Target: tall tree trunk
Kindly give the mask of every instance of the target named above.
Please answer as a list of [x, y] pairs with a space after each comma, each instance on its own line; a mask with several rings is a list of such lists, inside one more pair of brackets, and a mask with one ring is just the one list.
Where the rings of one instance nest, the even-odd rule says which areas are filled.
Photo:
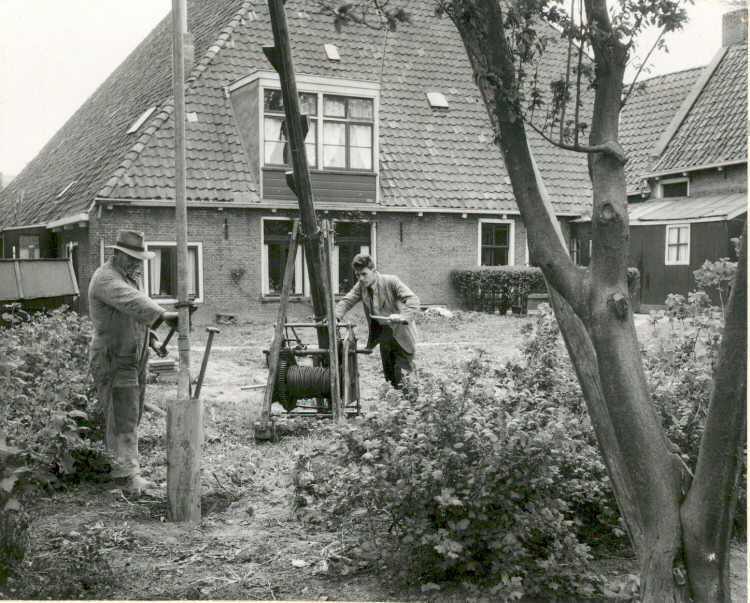
[[710, 404], [700, 448], [694, 480], [682, 509], [685, 548], [689, 569], [690, 583], [696, 603], [722, 603], [731, 601], [729, 576], [730, 544], [736, 499], [736, 484], [741, 471], [747, 416], [747, 222], [744, 228], [736, 276], [726, 311], [725, 326], [715, 372]]

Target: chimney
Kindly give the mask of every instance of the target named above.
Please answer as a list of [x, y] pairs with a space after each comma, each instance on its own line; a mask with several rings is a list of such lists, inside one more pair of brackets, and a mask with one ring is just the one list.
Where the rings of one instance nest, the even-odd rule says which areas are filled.
[[748, 37], [748, 9], [744, 8], [734, 11], [725, 13], [722, 18], [722, 47], [728, 47], [734, 45], [747, 43]]

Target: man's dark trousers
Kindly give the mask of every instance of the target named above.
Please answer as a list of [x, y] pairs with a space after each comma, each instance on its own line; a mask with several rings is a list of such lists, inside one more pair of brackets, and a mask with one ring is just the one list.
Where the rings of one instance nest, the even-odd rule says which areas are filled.
[[395, 388], [400, 388], [405, 382], [408, 383], [411, 376], [415, 373], [416, 368], [414, 361], [414, 354], [407, 353], [393, 336], [392, 330], [388, 327], [384, 327], [378, 339], [384, 374], [387, 381]]

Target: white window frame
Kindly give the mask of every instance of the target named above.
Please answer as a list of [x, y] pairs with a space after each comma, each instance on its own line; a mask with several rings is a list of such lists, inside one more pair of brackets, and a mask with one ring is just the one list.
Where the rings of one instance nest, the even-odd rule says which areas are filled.
[[[691, 239], [691, 230], [689, 222], [688, 224], [670, 224], [666, 225], [665, 234], [665, 265], [690, 265], [690, 255], [691, 247], [690, 243]], [[679, 229], [683, 228], [687, 229], [686, 253], [686, 257], [685, 261], [675, 260], [670, 261], [668, 257], [669, 255], [669, 238], [670, 230], [675, 229]]]
[[[277, 293], [271, 293], [269, 289], [268, 250], [265, 240], [265, 221], [284, 221], [290, 223], [290, 233], [293, 220], [282, 216], [261, 217], [260, 233], [261, 245], [261, 292], [263, 296], [279, 297]], [[301, 245], [298, 244], [297, 253], [295, 260], [295, 278], [294, 289], [291, 294], [297, 296], [309, 296], [310, 287], [309, 283], [309, 279], [305, 269], [303, 259], [304, 253]]]
[[[690, 196], [690, 181], [689, 177], [676, 177], [674, 178], [662, 179], [657, 182], [656, 198], [672, 198], [670, 197], [664, 197], [663, 188], [664, 184], [671, 184], [680, 183], [684, 182], [687, 183], [687, 192], [685, 196], [688, 197]], [[679, 198], [678, 196], [673, 198]]]
[[[197, 248], [198, 274], [198, 295], [195, 300], [195, 303], [203, 303], [204, 299], [204, 286], [202, 242], [187, 242], [188, 248], [193, 247]], [[161, 304], [173, 304], [177, 302], [177, 299], [159, 297], [155, 298], [149, 294], [149, 280], [148, 260], [143, 260], [143, 288], [146, 293]], [[149, 241], [144, 244], [147, 250], [153, 247], [176, 247], [176, 242], [170, 241]]]
[[509, 224], [509, 239], [508, 266], [515, 266], [515, 220], [509, 219], [478, 219], [477, 244], [477, 266], [481, 267], [482, 245], [482, 226], [485, 224]]

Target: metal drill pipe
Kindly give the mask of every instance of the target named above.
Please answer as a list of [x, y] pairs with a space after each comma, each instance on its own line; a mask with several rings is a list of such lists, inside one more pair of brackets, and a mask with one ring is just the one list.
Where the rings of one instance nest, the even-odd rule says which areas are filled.
[[[299, 99], [296, 83], [288, 28], [283, 0], [269, 0], [268, 4], [274, 40], [275, 55], [272, 62], [279, 75], [293, 168], [296, 193], [299, 202], [303, 241], [310, 277], [311, 297], [315, 317], [320, 318], [326, 315], [326, 296], [323, 282], [324, 270], [322, 243], [319, 227], [315, 211], [303, 131]], [[319, 348], [329, 348], [327, 328], [318, 328], [317, 333]]]

